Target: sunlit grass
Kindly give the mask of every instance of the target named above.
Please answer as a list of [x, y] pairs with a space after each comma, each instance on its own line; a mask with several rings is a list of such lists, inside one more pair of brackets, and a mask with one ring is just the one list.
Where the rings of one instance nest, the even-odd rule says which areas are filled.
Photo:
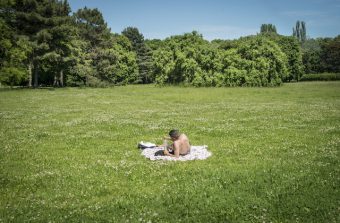
[[[340, 96], [340, 82], [290, 83], [278, 88], [187, 88], [175, 87], [131, 86], [102, 89], [81, 88], [4, 90], [0, 91], [0, 222], [21, 222], [25, 221], [54, 222], [106, 221], [111, 222], [314, 222], [339, 222], [339, 194]], [[205, 161], [176, 162], [153, 162], [142, 157], [135, 145], [142, 140], [161, 143], [161, 137], [173, 128], [178, 128], [187, 134], [194, 145], [207, 144], [214, 155]]]

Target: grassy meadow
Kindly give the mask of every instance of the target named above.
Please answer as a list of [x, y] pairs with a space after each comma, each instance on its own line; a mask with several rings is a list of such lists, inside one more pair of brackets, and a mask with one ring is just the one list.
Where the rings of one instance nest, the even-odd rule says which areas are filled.
[[[93, 88], [33, 89], [0, 90], [0, 222], [309, 222], [340, 222], [340, 165], [339, 161], [340, 137], [340, 82], [305, 82], [288, 84], [275, 88], [199, 88], [140, 86], [127, 86], [97, 89]], [[213, 154], [208, 160], [181, 162], [157, 162], [148, 160], [141, 156], [136, 146], [140, 140], [162, 143], [161, 137], [176, 127], [188, 135], [193, 145], [207, 144]]]

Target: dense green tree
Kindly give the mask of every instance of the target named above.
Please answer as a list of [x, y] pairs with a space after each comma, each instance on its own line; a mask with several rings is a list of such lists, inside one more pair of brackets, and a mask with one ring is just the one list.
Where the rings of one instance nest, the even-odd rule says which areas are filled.
[[261, 34], [266, 33], [277, 33], [277, 31], [275, 25], [271, 24], [262, 24], [260, 30], [260, 32]]
[[162, 47], [164, 42], [162, 40], [158, 39], [147, 39], [144, 41], [147, 46], [152, 50], [154, 51], [161, 47]]
[[5, 66], [6, 60], [7, 62], [9, 55], [10, 57], [9, 52], [12, 46], [13, 45], [11, 40], [13, 39], [14, 33], [10, 28], [1, 17], [0, 19], [0, 68], [2, 68]]
[[340, 37], [311, 39], [306, 39], [306, 27], [304, 22], [298, 21], [293, 31], [294, 37], [288, 37], [277, 34], [275, 25], [262, 23], [260, 35], [244, 37], [237, 40], [215, 40], [208, 42], [197, 31], [169, 37], [164, 40], [145, 40], [137, 28], [129, 27], [123, 30], [121, 35], [111, 33], [100, 11], [96, 9], [82, 8], [70, 17], [70, 8], [67, 0], [5, 0], [0, 2], [0, 82], [9, 85], [28, 84], [28, 86], [48, 85], [61, 86], [102, 86], [141, 83], [176, 84], [198, 86], [278, 86], [284, 81], [299, 81], [304, 72], [339, 72]]
[[304, 21], [297, 21], [296, 24], [295, 29], [293, 26], [293, 36], [297, 38], [300, 42], [302, 42], [306, 41], [307, 37], [306, 32], [306, 25]]
[[304, 72], [308, 74], [311, 73], [323, 72], [324, 68], [321, 59], [321, 55], [322, 51], [321, 46], [321, 39], [318, 40], [314, 39], [309, 39], [302, 43], [303, 58]]
[[154, 81], [154, 77], [152, 74], [152, 52], [150, 48], [146, 45], [144, 45], [141, 49], [139, 55], [137, 53], [137, 60], [139, 71], [139, 75], [142, 79], [142, 83], [146, 84], [151, 83]]
[[15, 32], [14, 39], [18, 36], [23, 36], [27, 37], [25, 43], [27, 49], [32, 49], [26, 52], [30, 53], [25, 61], [28, 63], [24, 64], [28, 67], [29, 71], [28, 85], [30, 86], [32, 81], [31, 75], [34, 74], [34, 87], [38, 86], [39, 73], [42, 67], [41, 60], [50, 50], [49, 41], [51, 37], [49, 30], [54, 27], [65, 22], [68, 18], [69, 8], [67, 1], [37, 0], [32, 0], [22, 1], [19, 0], [15, 1], [6, 1], [6, 5], [5, 10], [1, 11], [1, 15], [3, 13], [6, 15], [5, 20], [9, 27], [11, 27]]
[[328, 72], [340, 72], [340, 35], [332, 39], [326, 39], [321, 46], [322, 50], [321, 55], [320, 55], [324, 70]]
[[96, 8], [94, 9], [90, 9], [86, 7], [82, 8], [84, 9], [80, 9], [73, 15], [75, 19], [77, 25], [79, 29], [79, 33], [82, 37], [84, 39], [90, 42], [91, 49], [95, 47], [99, 47], [105, 45], [105, 41], [106, 43], [110, 38], [110, 30], [107, 26], [107, 23], [105, 22], [101, 12]]
[[[84, 50], [78, 49], [77, 54], [81, 55], [79, 62], [81, 65], [75, 64], [72, 71], [75, 76], [69, 81], [74, 80], [73, 85], [79, 82], [79, 79], [85, 81], [85, 85], [92, 86], [101, 86], [109, 84], [120, 84], [135, 83], [137, 80], [137, 74], [136, 55], [132, 52], [133, 48], [131, 44], [127, 38], [120, 35], [113, 35], [105, 22], [101, 13], [98, 9], [90, 9], [86, 8], [77, 11], [74, 16], [79, 33], [83, 41], [90, 44], [86, 44], [82, 43]], [[87, 70], [91, 75], [85, 75]]]
[[225, 50], [231, 49], [237, 47], [238, 41], [236, 40], [222, 40], [218, 39], [220, 40], [215, 40], [211, 41], [212, 47], [213, 47]]
[[[41, 79], [43, 79], [46, 84], [57, 86], [64, 86], [65, 72], [70, 64], [69, 59], [71, 51], [71, 43], [72, 39], [76, 37], [77, 34], [74, 27], [72, 25], [71, 17], [69, 17], [70, 9], [67, 1], [51, 1], [47, 6], [46, 18], [44, 19], [48, 22], [48, 26], [40, 32], [38, 33], [37, 38], [38, 44], [44, 46], [40, 52], [39, 61], [41, 68]], [[38, 48], [39, 50], [42, 48]]]
[[176, 84], [180, 83], [189, 84], [194, 80], [195, 76], [202, 73], [202, 70], [198, 62], [198, 57], [201, 45], [209, 43], [206, 41], [204, 41], [201, 35], [200, 35], [195, 31], [191, 33], [187, 33], [183, 35], [173, 36], [165, 40], [163, 46], [154, 52], [154, 72], [156, 76], [156, 80], [159, 84], [163, 84], [167, 83]]
[[21, 84], [27, 80], [28, 71], [26, 66], [25, 66], [28, 56], [32, 50], [28, 42], [28, 39], [24, 36], [19, 36], [15, 35], [14, 31], [4, 22], [2, 18], [0, 18], [0, 78], [0, 82], [4, 83], [11, 86]]
[[144, 43], [144, 36], [139, 32], [138, 28], [134, 27], [126, 27], [122, 32], [123, 35], [127, 37], [130, 41], [132, 45], [133, 49], [133, 50], [137, 52], [142, 46]]
[[279, 35], [277, 34], [274, 35], [270, 34], [268, 34], [263, 35], [278, 44], [282, 51], [286, 55], [287, 59], [287, 64], [288, 74], [285, 79], [282, 80], [285, 81], [299, 81], [302, 76], [304, 72], [303, 59], [303, 54], [302, 49], [297, 39], [293, 37]]
[[124, 49], [127, 51], [133, 51], [133, 49], [130, 41], [126, 36], [118, 34], [112, 34], [112, 39], [115, 44], [119, 44]]
[[334, 73], [340, 72], [339, 64], [340, 58], [339, 54], [340, 50], [340, 45], [339, 36], [333, 38], [325, 38], [309, 39], [305, 41], [302, 45], [303, 53], [303, 61], [306, 74], [308, 73], [336, 72]]
[[64, 81], [65, 77], [64, 76], [66, 70], [67, 72], [72, 63], [72, 50], [74, 46], [72, 45], [74, 40], [76, 36], [76, 29], [68, 24], [65, 24], [56, 26], [49, 30], [49, 32], [51, 35], [51, 39], [49, 42], [49, 51], [43, 55], [42, 60], [50, 65], [52, 67], [47, 70], [49, 71], [51, 78], [53, 74], [53, 85], [56, 86], [60, 86], [60, 87], [64, 86]]
[[71, 64], [68, 70], [69, 74], [66, 78], [66, 84], [70, 86], [89, 86], [89, 83], [91, 83], [91, 77], [94, 77], [94, 67], [92, 66], [93, 62], [91, 57], [89, 53], [85, 50], [89, 48], [90, 43], [84, 40], [80, 39], [74, 39], [72, 42], [71, 47], [71, 51], [70, 60]]
[[51, 29], [61, 24], [66, 24], [69, 17], [68, 15], [70, 11], [67, 1], [45, 0], [29, 0], [25, 1], [21, 0], [15, 1], [7, 1], [6, 10], [2, 11], [7, 15], [6, 22], [15, 32], [15, 36], [23, 36], [27, 37], [26, 42], [26, 49], [30, 49], [29, 54], [25, 62], [25, 66], [27, 66], [29, 76], [27, 85], [32, 86], [32, 74], [34, 77], [34, 87], [38, 86], [39, 75], [46, 67], [53, 67], [47, 64], [45, 59], [47, 55], [52, 55], [53, 47], [50, 46], [54, 44], [53, 38], [50, 32]]
[[103, 86], [107, 84], [100, 79], [97, 68], [98, 62], [98, 52], [101, 52], [104, 46], [108, 46], [108, 43], [110, 39], [110, 31], [105, 22], [103, 17], [101, 13], [98, 9], [91, 9], [84, 7], [83, 9], [79, 9], [73, 16], [75, 24], [79, 38], [73, 42], [72, 54], [74, 63], [70, 70], [71, 75], [67, 81], [69, 85], [77, 86], [81, 85], [90, 86]]
[[241, 72], [238, 78], [238, 82], [240, 85], [251, 86], [276, 86], [281, 84], [283, 80], [287, 77], [288, 73], [287, 64], [287, 57], [281, 49], [278, 44], [262, 36], [252, 36], [245, 38], [241, 38], [238, 46], [235, 51], [240, 55], [241, 60], [231, 67], [238, 68]]
[[140, 83], [150, 83], [154, 81], [154, 78], [151, 71], [152, 61], [152, 52], [150, 48], [149, 48], [147, 44], [145, 44], [144, 37], [139, 31], [137, 28], [133, 27], [126, 27], [122, 32], [123, 35], [127, 37], [130, 41], [131, 42], [133, 51], [136, 52], [137, 58], [138, 67], [139, 75], [137, 82]]
[[302, 56], [303, 58], [302, 50], [299, 44], [295, 39], [291, 37], [281, 36], [278, 41], [278, 43], [283, 52], [286, 54], [288, 63], [287, 67], [288, 69], [288, 76], [282, 81], [290, 81], [294, 80], [295, 81], [299, 81], [303, 75], [304, 74], [304, 70]]
[[276, 86], [281, 84], [284, 79], [288, 77], [288, 63], [286, 55], [276, 43], [263, 36], [256, 36], [244, 38], [232, 43], [225, 50], [217, 45], [223, 43], [223, 41], [211, 43], [207, 42], [197, 32], [193, 32], [178, 36], [171, 37], [165, 40], [163, 46], [154, 52], [154, 71], [156, 75], [156, 79], [159, 84], [177, 84], [181, 83], [186, 85], [203, 86]]
[[137, 69], [136, 56], [133, 51], [126, 51], [122, 45], [116, 44], [112, 36], [111, 41], [110, 48], [101, 48], [99, 52], [96, 52], [97, 56], [96, 61], [97, 59], [97, 67], [96, 65], [97, 73], [97, 77], [109, 83], [118, 84], [122, 84], [135, 83], [137, 80]]

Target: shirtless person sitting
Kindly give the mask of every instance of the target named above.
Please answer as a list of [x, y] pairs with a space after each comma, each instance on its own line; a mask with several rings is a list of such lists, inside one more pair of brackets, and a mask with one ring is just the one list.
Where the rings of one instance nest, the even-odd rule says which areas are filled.
[[[164, 155], [179, 158], [180, 155], [187, 155], [190, 151], [190, 143], [188, 137], [183, 133], [181, 133], [177, 130], [171, 130], [169, 133], [170, 138], [166, 137], [165, 139], [169, 139], [169, 140], [173, 141], [173, 145], [172, 145], [168, 147], [164, 151]], [[169, 151], [169, 149], [171, 150], [173, 151]], [[165, 146], [167, 145], [162, 145]]]

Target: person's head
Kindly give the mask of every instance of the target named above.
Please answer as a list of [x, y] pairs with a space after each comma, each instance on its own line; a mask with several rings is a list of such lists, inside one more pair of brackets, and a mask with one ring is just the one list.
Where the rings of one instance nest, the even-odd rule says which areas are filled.
[[174, 129], [169, 132], [169, 136], [170, 136], [172, 140], [175, 140], [179, 138], [180, 134], [179, 130], [175, 129]]

